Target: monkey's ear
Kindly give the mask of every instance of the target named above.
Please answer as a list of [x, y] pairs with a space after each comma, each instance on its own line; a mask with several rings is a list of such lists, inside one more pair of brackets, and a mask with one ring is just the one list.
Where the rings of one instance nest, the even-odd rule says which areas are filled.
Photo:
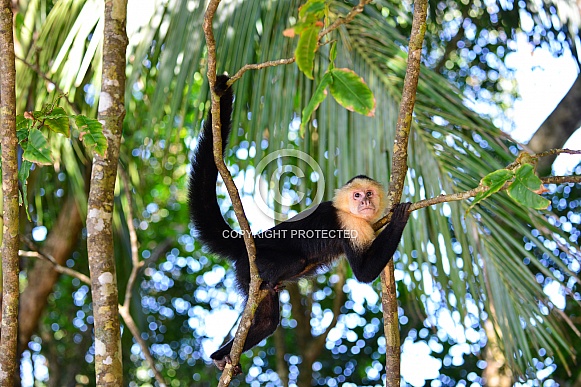
[[229, 87], [227, 83], [230, 78], [227, 74], [217, 75], [214, 91], [218, 96], [221, 96], [225, 94]]

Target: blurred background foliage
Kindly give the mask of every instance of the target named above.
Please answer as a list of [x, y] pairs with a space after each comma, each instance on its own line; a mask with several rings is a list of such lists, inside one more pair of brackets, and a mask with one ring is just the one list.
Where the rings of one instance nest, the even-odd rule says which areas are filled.
[[[445, 204], [414, 212], [395, 260], [403, 344], [402, 381], [411, 385], [450, 386], [581, 385], [581, 370], [574, 356], [580, 345], [579, 328], [579, 186], [550, 186], [551, 214], [518, 208], [502, 193], [465, 215], [468, 203]], [[227, 263], [205, 253], [189, 227], [186, 197], [188, 164], [202, 118], [208, 107], [204, 39], [201, 27], [205, 3], [194, 0], [129, 0], [127, 109], [120, 164], [130, 177], [131, 188], [118, 182], [115, 218], [115, 242], [120, 294], [123, 298], [131, 261], [127, 221], [133, 222], [138, 230], [139, 251], [146, 264], [134, 292], [132, 313], [170, 386], [208, 386], [216, 384], [217, 372], [207, 357], [233, 328], [241, 307]], [[491, 124], [504, 122], [503, 112], [518, 96], [511, 70], [504, 62], [518, 32], [558, 55], [570, 49], [577, 56], [579, 12], [563, 1], [444, 1], [432, 1], [410, 148], [408, 184], [404, 196], [409, 202], [475, 187], [482, 176], [513, 161], [521, 147]], [[411, 25], [409, 2], [377, 0], [352, 22], [330, 36], [338, 43], [337, 67], [353, 68], [373, 89], [377, 102], [375, 119], [354, 115], [328, 99], [321, 105], [304, 139], [298, 135], [300, 113], [328, 65], [329, 45], [320, 48], [313, 82], [303, 77], [293, 64], [245, 74], [235, 86], [234, 129], [226, 157], [247, 205], [252, 206], [256, 164], [264, 156], [283, 148], [302, 150], [314, 157], [324, 171], [326, 200], [348, 178], [363, 173], [387, 183], [395, 124], [405, 69], [407, 39]], [[378, 281], [371, 286], [356, 283], [343, 262], [329, 272], [290, 286], [281, 294], [282, 322], [276, 334], [243, 358], [244, 375], [235, 385], [380, 385], [385, 359]], [[102, 2], [97, 0], [15, 0], [18, 110], [24, 112], [66, 93], [65, 109], [95, 115], [99, 95]], [[28, 258], [22, 262], [23, 301], [21, 343], [22, 385], [74, 386], [94, 384], [90, 289], [74, 278], [50, 276], [50, 266]], [[32, 222], [23, 222], [23, 232], [66, 265], [87, 274], [84, 221], [90, 156], [85, 154], [77, 138], [51, 138], [56, 158], [54, 168], [34, 168], [29, 183]], [[295, 22], [299, 1], [250, 0], [222, 1], [215, 23], [219, 71], [236, 72], [242, 65], [292, 56], [295, 42], [281, 33]], [[154, 378], [127, 329], [122, 332], [127, 385], [155, 385]], [[317, 176], [309, 172], [303, 180], [283, 173], [279, 187], [291, 198], [304, 191], [311, 200]], [[354, 2], [330, 1], [330, 18], [346, 13]], [[268, 226], [251, 206], [251, 221], [257, 230]], [[469, 110], [466, 104], [491, 106], [486, 116]], [[310, 203], [283, 204], [290, 216]], [[235, 225], [229, 201], [223, 201], [224, 215]], [[78, 219], [80, 227], [62, 227], [71, 218]], [[131, 212], [124, 196], [128, 190], [134, 199]], [[304, 167], [300, 161], [288, 159], [277, 162]]]

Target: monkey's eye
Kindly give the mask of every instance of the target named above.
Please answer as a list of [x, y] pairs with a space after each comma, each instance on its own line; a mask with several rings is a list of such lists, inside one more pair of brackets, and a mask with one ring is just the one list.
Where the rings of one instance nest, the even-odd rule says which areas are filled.
[[361, 197], [361, 193], [357, 192], [355, 193], [353, 194], [355, 195], [353, 195], [355, 199], [357, 199]]
[[371, 197], [373, 194], [373, 192], [371, 191], [367, 191], [366, 194], [367, 197]]

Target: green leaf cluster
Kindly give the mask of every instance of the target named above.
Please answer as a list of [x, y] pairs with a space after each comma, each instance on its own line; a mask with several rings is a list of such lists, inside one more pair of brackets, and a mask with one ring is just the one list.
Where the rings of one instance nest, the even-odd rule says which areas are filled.
[[53, 161], [49, 140], [49, 133], [54, 133], [67, 136], [71, 136], [71, 118], [79, 133], [79, 137], [88, 150], [104, 155], [107, 148], [107, 141], [103, 133], [103, 126], [98, 120], [89, 118], [83, 115], [75, 115], [67, 114], [65, 110], [55, 104], [45, 104], [41, 110], [21, 114], [16, 117], [16, 126], [18, 143], [23, 150], [23, 162], [19, 170], [19, 180], [22, 186], [22, 195], [21, 200], [28, 214], [27, 189], [27, 182], [32, 164], [43, 165], [52, 165]]
[[295, 54], [296, 62], [300, 70], [310, 79], [314, 79], [313, 74], [314, 62], [315, 54], [318, 48], [319, 34], [324, 24], [320, 19], [323, 18], [327, 11], [326, 0], [310, 0], [299, 8], [299, 21], [292, 29], [293, 33], [299, 35], [297, 46], [295, 50]]
[[507, 184], [509, 184], [507, 191], [509, 196], [516, 202], [528, 208], [537, 209], [546, 209], [550, 203], [550, 201], [540, 196], [537, 192], [542, 189], [542, 182], [535, 174], [533, 165], [526, 163], [515, 169], [503, 169], [497, 170], [485, 176], [480, 182], [480, 186], [488, 188], [485, 191], [478, 194], [467, 211], [471, 210], [477, 204], [499, 191]]

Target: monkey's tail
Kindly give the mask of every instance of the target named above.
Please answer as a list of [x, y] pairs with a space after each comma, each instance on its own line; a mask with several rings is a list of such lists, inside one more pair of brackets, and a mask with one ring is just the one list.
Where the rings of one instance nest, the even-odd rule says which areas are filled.
[[[218, 173], [214, 160], [213, 153], [212, 116], [210, 112], [205, 121], [192, 161], [188, 195], [190, 213], [190, 217], [197, 233], [197, 239], [207, 246], [212, 253], [228, 258], [234, 262], [240, 258], [246, 256], [244, 243], [242, 238], [238, 236], [224, 220], [217, 201], [216, 190], [216, 184]], [[231, 129], [231, 119], [233, 100], [233, 92], [226, 84], [229, 78], [223, 74], [217, 77], [215, 89], [220, 96], [220, 116], [223, 147], [223, 154]]]

